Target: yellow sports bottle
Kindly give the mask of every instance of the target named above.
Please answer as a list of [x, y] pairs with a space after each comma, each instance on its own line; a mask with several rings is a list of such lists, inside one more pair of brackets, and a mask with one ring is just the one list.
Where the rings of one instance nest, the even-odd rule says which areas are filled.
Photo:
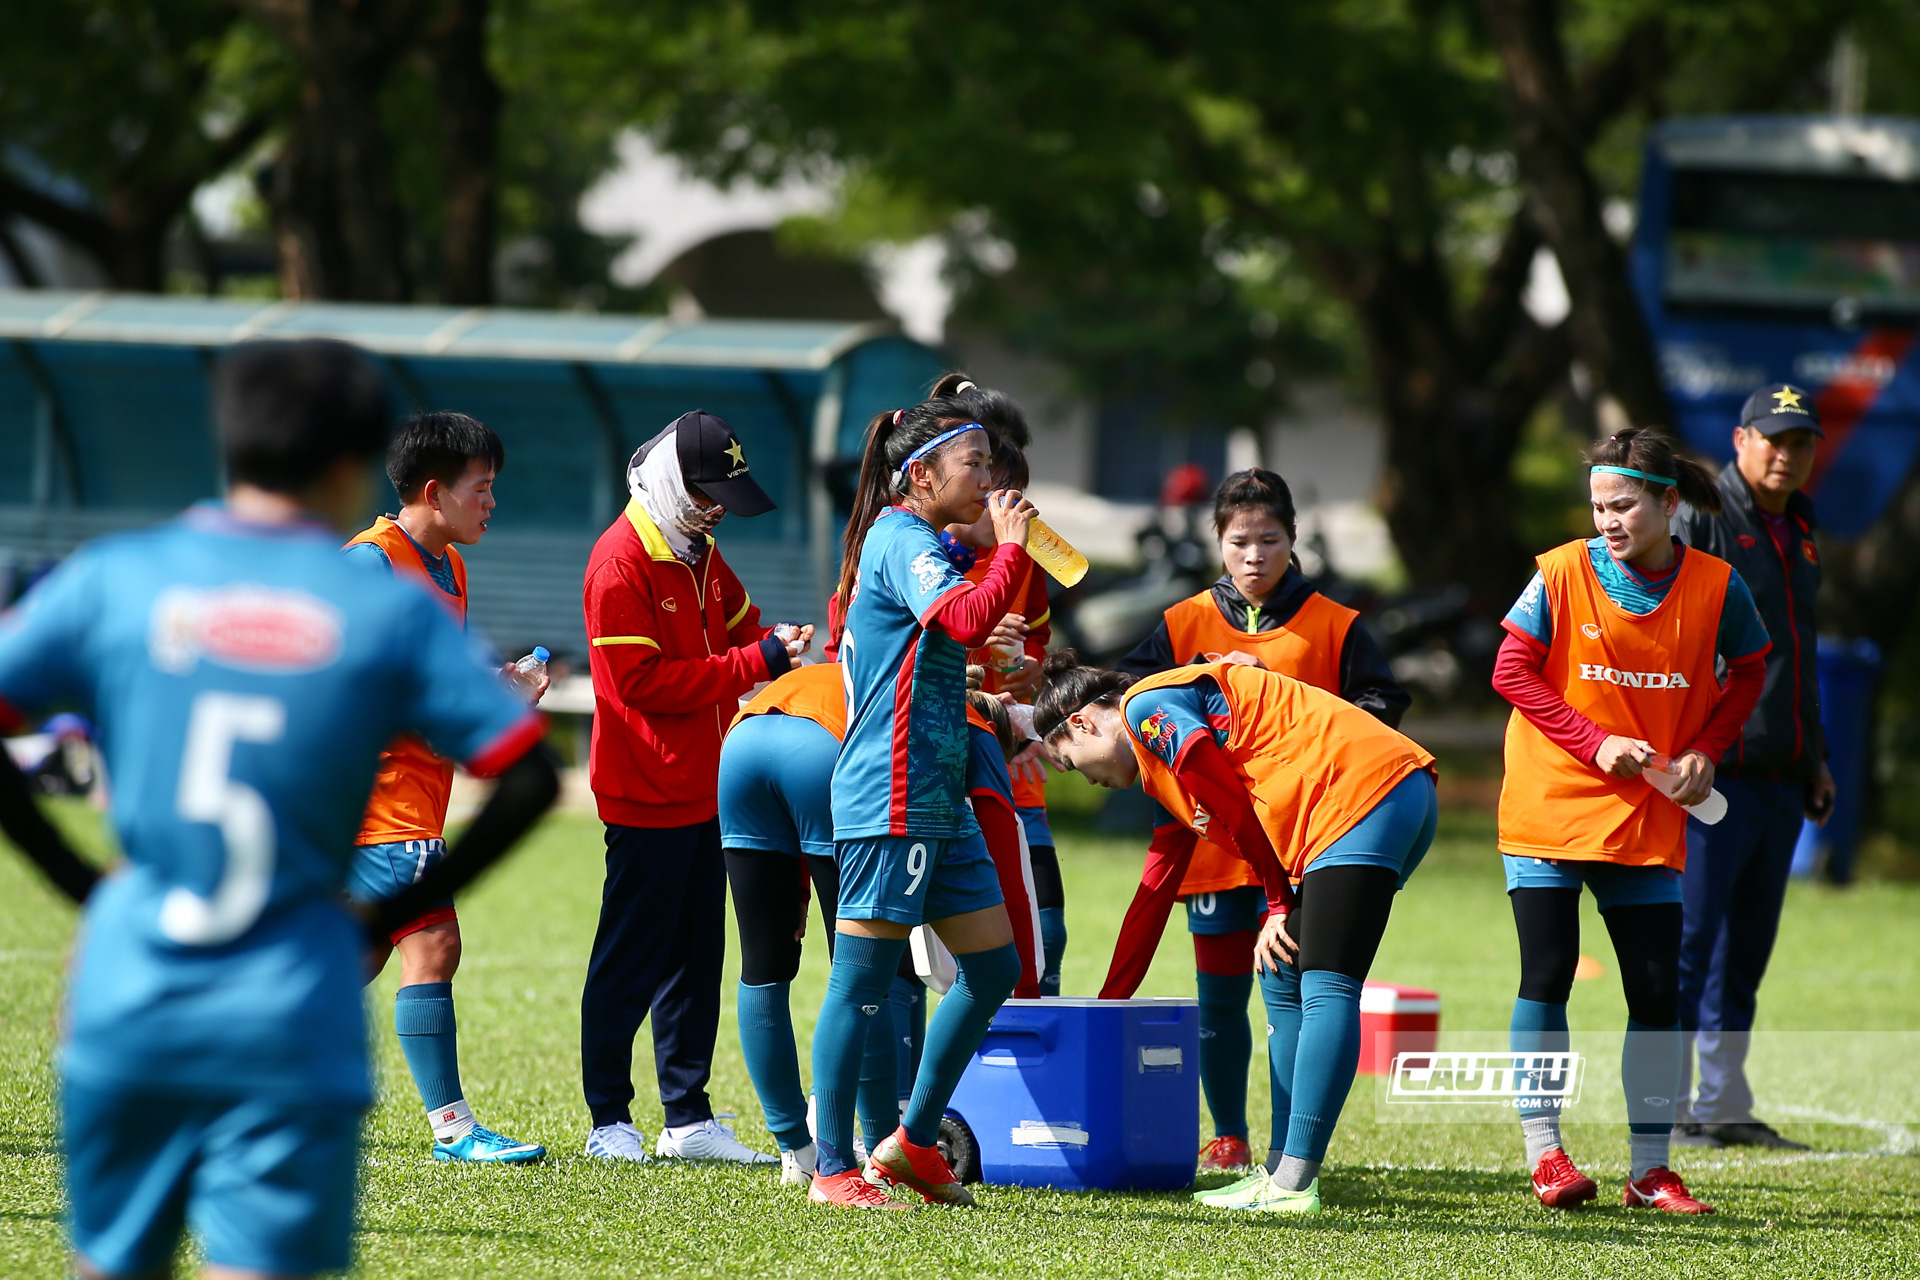
[[1030, 520], [1029, 533], [1026, 548], [1035, 561], [1062, 586], [1071, 587], [1079, 583], [1088, 571], [1089, 564], [1086, 558], [1041, 519], [1035, 517]]

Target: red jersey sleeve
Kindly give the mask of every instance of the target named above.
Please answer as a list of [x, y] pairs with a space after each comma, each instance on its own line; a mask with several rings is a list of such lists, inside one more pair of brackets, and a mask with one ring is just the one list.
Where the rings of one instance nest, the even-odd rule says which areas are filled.
[[662, 650], [650, 583], [618, 560], [608, 560], [597, 567], [587, 581], [584, 602], [585, 623], [593, 655], [596, 681], [603, 671], [624, 706], [672, 714], [695, 711], [738, 696], [757, 683], [771, 678], [767, 658], [757, 637], [745, 645], [709, 655], [690, 656], [670, 655]]

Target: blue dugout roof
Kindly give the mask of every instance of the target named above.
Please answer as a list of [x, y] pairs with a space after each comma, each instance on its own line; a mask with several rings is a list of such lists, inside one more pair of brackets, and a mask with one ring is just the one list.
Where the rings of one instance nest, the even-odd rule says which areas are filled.
[[380, 359], [400, 408], [461, 410], [489, 423], [504, 439], [508, 460], [497, 486], [500, 507], [487, 538], [470, 552], [475, 620], [506, 650], [538, 643], [583, 657], [578, 585], [587, 550], [625, 503], [624, 464], [631, 451], [689, 408], [706, 408], [733, 424], [756, 476], [780, 506], [776, 513], [724, 522], [717, 538], [749, 589], [771, 615], [812, 619], [824, 598], [839, 528], [823, 479], [832, 460], [856, 453], [865, 423], [878, 410], [917, 401], [942, 368], [936, 353], [879, 323], [673, 319], [665, 317], [40, 291], [0, 291], [0, 576], [19, 580], [94, 532], [152, 522], [220, 490], [219, 464], [210, 422], [209, 374], [220, 350], [254, 338], [333, 337], [360, 345]]

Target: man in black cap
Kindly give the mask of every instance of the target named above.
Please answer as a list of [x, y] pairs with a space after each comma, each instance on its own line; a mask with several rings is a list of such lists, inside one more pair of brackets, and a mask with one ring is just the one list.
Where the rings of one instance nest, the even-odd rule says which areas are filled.
[[1716, 766], [1716, 787], [1729, 800], [1726, 818], [1710, 827], [1689, 819], [1680, 972], [1682, 1029], [1695, 1034], [1701, 1087], [1674, 1133], [1683, 1146], [1751, 1145], [1804, 1149], [1754, 1118], [1744, 1067], [1760, 984], [1773, 947], [1795, 845], [1805, 817], [1824, 822], [1834, 794], [1820, 722], [1814, 603], [1821, 577], [1810, 500], [1799, 492], [1811, 473], [1822, 434], [1809, 393], [1790, 384], [1771, 384], [1749, 396], [1733, 435], [1735, 458], [1717, 477], [1725, 508], [1716, 516], [1682, 507], [1673, 529], [1685, 542], [1730, 562], [1749, 587], [1770, 635], [1764, 692], [1738, 740]]
[[696, 409], [638, 448], [627, 467], [631, 503], [594, 546], [584, 580], [584, 608], [595, 702], [589, 776], [606, 832], [606, 880], [581, 1008], [582, 1082], [593, 1122], [585, 1153], [596, 1158], [647, 1162], [646, 1137], [632, 1124], [632, 1049], [640, 1024], [652, 1011], [657, 1075], [666, 1123], [653, 1155], [770, 1164], [776, 1157], [748, 1149], [714, 1116], [706, 1091], [719, 1020], [726, 884], [715, 798], [721, 737], [745, 691], [788, 670], [810, 643], [812, 627], [768, 628], [709, 534], [725, 514], [760, 515], [775, 506], [751, 474], [744, 449], [725, 420]]

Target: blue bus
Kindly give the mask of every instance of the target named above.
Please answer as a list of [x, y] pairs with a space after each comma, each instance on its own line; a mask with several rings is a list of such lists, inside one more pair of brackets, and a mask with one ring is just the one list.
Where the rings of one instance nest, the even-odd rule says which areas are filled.
[[1763, 383], [1787, 380], [1813, 391], [1826, 436], [1810, 486], [1826, 530], [1842, 538], [1858, 537], [1877, 519], [1910, 471], [1920, 439], [1920, 354], [1913, 349], [1920, 320], [1920, 121], [1878, 118], [1753, 116], [1683, 119], [1658, 126], [1649, 140], [1630, 264], [1633, 284], [1651, 328], [1679, 428], [1693, 448], [1722, 460], [1732, 456], [1731, 432], [1744, 397]]

